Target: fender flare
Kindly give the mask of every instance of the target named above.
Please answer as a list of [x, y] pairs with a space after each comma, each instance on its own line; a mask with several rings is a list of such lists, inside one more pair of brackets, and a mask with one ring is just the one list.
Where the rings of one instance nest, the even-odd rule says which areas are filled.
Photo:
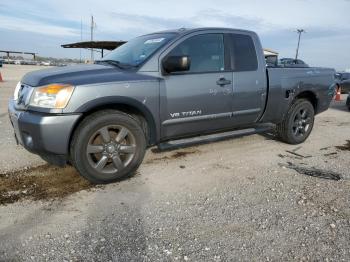
[[135, 99], [127, 97], [119, 96], [109, 96], [107, 97], [103, 97], [94, 99], [87, 102], [82, 105], [76, 109], [76, 113], [86, 113], [95, 109], [111, 106], [125, 106], [133, 108], [140, 112], [145, 118], [147, 122], [149, 128], [150, 134], [150, 142], [149, 140], [150, 145], [155, 144], [158, 140], [158, 134], [159, 134], [155, 120], [150, 110], [143, 104], [139, 101]]

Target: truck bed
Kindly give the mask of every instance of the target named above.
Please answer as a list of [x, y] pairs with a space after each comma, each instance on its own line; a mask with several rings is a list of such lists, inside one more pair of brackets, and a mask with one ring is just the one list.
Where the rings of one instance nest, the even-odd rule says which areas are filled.
[[268, 92], [265, 110], [260, 122], [268, 122], [277, 123], [282, 120], [290, 105], [296, 96], [301, 96], [307, 93], [315, 97], [315, 114], [321, 113], [327, 109], [334, 95], [335, 86], [334, 83], [334, 76], [335, 72], [334, 69], [310, 67], [308, 68], [274, 68], [266, 68]]

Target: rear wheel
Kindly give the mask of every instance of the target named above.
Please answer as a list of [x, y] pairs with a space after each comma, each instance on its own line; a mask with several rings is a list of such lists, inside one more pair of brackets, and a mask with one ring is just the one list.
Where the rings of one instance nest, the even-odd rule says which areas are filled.
[[307, 139], [311, 132], [314, 124], [314, 108], [312, 104], [308, 100], [304, 99], [299, 99], [294, 102], [288, 111], [284, 119], [281, 123], [277, 125], [277, 130], [278, 134], [282, 141], [291, 144], [298, 144], [303, 142]]
[[122, 112], [113, 110], [107, 110], [95, 113], [82, 121], [75, 133], [71, 145], [71, 157], [73, 164], [82, 176], [94, 183], [107, 183], [112, 182], [133, 174], [142, 162], [145, 153], [146, 145], [145, 135], [138, 121], [131, 116]]

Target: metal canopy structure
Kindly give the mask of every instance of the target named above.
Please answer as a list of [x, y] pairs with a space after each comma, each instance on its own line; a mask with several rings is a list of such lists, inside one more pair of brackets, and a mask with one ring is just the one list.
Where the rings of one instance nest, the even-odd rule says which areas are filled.
[[36, 58], [36, 54], [38, 53], [28, 52], [12, 51], [4, 50], [0, 50], [0, 53], [6, 53], [7, 55], [7, 59], [11, 58], [10, 57], [10, 54], [24, 54], [33, 55], [33, 60], [37, 59]]
[[279, 53], [271, 49], [265, 48], [262, 50], [264, 51], [264, 55], [267, 56], [278, 56], [279, 54]]
[[84, 42], [78, 42], [69, 44], [65, 44], [61, 45], [63, 48], [75, 48], [94, 49], [100, 49], [102, 57], [103, 57], [103, 51], [106, 50], [113, 50], [127, 42], [125, 41], [86, 41]]

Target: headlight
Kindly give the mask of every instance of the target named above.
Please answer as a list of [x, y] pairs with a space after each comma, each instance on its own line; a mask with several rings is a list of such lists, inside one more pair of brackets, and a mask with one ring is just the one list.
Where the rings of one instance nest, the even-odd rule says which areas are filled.
[[15, 89], [14, 94], [14, 99], [15, 101], [18, 100], [19, 91], [21, 87], [21, 82], [18, 82]]
[[49, 85], [35, 88], [31, 98], [30, 105], [33, 106], [47, 108], [51, 108], [62, 109], [66, 107], [72, 94], [74, 90], [74, 86], [69, 85], [65, 84], [51, 84]]

